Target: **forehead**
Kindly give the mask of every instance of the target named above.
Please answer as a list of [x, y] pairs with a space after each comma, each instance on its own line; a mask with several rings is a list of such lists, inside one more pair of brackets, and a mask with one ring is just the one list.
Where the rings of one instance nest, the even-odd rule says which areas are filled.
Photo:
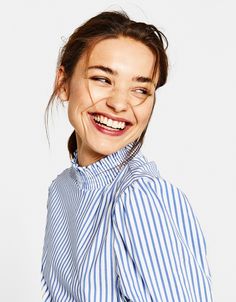
[[96, 44], [91, 51], [87, 62], [88, 66], [97, 65], [103, 65], [111, 68], [118, 72], [118, 74], [128, 75], [135, 76], [133, 75], [150, 76], [152, 73], [155, 62], [155, 56], [149, 47], [142, 43], [131, 38], [125, 37], [120, 37], [114, 39], [109, 38], [101, 41]]

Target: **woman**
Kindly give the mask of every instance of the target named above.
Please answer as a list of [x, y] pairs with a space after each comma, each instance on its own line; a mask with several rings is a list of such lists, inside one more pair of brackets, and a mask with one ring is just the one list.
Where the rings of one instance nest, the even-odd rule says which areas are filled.
[[179, 189], [162, 178], [154, 162], [149, 162], [140, 150], [155, 103], [155, 91], [166, 83], [168, 63], [166, 53], [167, 39], [155, 26], [130, 20], [124, 12], [103, 12], [92, 18], [75, 30], [62, 50], [59, 59], [54, 90], [48, 105], [47, 111], [57, 97], [62, 102], [68, 102], [68, 118], [74, 130], [68, 141], [68, 147], [71, 158], [71, 167], [65, 170], [53, 180], [49, 188], [47, 221], [42, 262], [42, 278], [44, 293], [44, 301], [62, 302], [67, 301], [75, 302], [90, 301], [102, 302], [125, 301], [145, 302], [150, 301], [211, 301], [211, 279], [206, 257], [206, 248], [204, 238], [199, 224], [184, 193]]

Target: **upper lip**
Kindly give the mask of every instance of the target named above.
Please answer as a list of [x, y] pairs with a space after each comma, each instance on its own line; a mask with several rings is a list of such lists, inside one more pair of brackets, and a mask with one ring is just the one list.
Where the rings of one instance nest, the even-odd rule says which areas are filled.
[[106, 113], [100, 112], [88, 112], [89, 114], [94, 115], [101, 115], [106, 117], [115, 121], [121, 122], [125, 122], [127, 124], [132, 124], [129, 120], [122, 118], [114, 116], [111, 115]]

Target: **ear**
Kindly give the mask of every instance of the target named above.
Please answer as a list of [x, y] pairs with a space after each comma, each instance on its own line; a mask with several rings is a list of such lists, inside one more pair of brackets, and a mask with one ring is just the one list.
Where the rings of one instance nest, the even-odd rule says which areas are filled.
[[69, 89], [68, 84], [66, 80], [66, 76], [64, 68], [65, 67], [61, 65], [58, 69], [57, 71], [56, 80], [56, 87], [58, 87], [58, 90], [57, 95], [61, 101], [67, 101], [69, 97]]

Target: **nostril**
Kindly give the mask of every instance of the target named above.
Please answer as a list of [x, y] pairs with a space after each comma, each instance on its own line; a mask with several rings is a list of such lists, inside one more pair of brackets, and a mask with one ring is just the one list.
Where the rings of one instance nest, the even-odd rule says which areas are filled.
[[126, 102], [116, 101], [118, 100], [114, 100], [112, 101], [108, 101], [107, 104], [108, 107], [113, 108], [113, 109], [115, 112], [119, 112], [122, 111], [127, 110], [128, 107]]

